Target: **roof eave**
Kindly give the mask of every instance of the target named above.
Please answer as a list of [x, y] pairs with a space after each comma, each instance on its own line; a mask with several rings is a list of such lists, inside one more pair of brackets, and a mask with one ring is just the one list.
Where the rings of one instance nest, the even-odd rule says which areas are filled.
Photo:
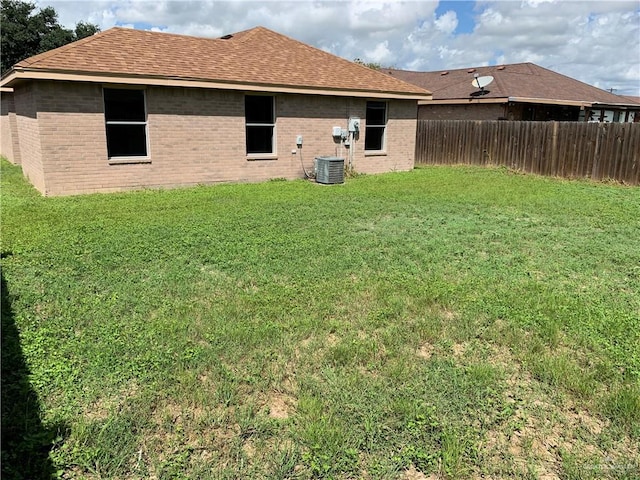
[[309, 87], [292, 85], [265, 84], [194, 78], [121, 74], [113, 74], [89, 72], [76, 72], [21, 68], [15, 68], [0, 81], [0, 87], [12, 87], [18, 82], [26, 80], [41, 80], [74, 81], [94, 83], [160, 86], [230, 90], [253, 91], [280, 93], [289, 93], [375, 98], [417, 100], [427, 100], [431, 98], [427, 91], [423, 94], [412, 92], [390, 91], [359, 89], [353, 90], [314, 86]]
[[558, 105], [567, 106], [590, 107], [593, 102], [587, 101], [570, 100], [556, 99], [537, 98], [523, 97], [517, 97], [513, 96], [509, 97], [509, 101], [515, 103], [528, 103], [539, 104]]
[[608, 107], [626, 109], [640, 109], [640, 104], [632, 103], [619, 103], [597, 102], [593, 102], [591, 106], [604, 108]]
[[[428, 101], [420, 101], [418, 105], [462, 105], [475, 104], [520, 103], [541, 104], [586, 107], [590, 107], [598, 102], [570, 100], [537, 98], [509, 96], [511, 97], [471, 98], [445, 99], [436, 99]], [[626, 104], [620, 104], [621, 107]], [[610, 104], [601, 104], [604, 105], [612, 105]], [[631, 106], [629, 103], [625, 105]]]
[[11, 80], [15, 77], [16, 67], [13, 67], [7, 71], [3, 73], [0, 79], [0, 87], [9, 87], [8, 83], [9, 84]]
[[479, 104], [493, 104], [508, 103], [509, 99], [508, 97], [489, 98], [469, 97], [471, 98], [449, 99], [438, 99], [424, 100], [418, 101], [419, 105], [453, 105], [460, 104], [458, 105]]
[[640, 108], [639, 104], [628, 103], [622, 102], [618, 103], [591, 101], [563, 100], [561, 99], [543, 99], [519, 97], [509, 97], [510, 102], [545, 104], [570, 106], [589, 107], [599, 107], [606, 108], [604, 107], [621, 108]]

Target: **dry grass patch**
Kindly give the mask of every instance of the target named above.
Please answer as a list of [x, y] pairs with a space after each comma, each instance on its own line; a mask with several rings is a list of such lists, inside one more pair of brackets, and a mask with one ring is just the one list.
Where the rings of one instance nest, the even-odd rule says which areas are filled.
[[425, 360], [429, 360], [433, 354], [435, 349], [433, 345], [428, 343], [423, 343], [425, 344], [420, 345], [416, 352], [416, 355], [421, 358]]
[[271, 395], [268, 402], [269, 416], [276, 419], [288, 419], [295, 409], [295, 399], [288, 395], [280, 393], [276, 393]]
[[[594, 414], [576, 399], [551, 390], [532, 376], [506, 347], [495, 347], [489, 361], [508, 372], [504, 402], [510, 413], [505, 421], [488, 431], [481, 452], [485, 465], [501, 465], [498, 469], [486, 468], [488, 474], [531, 475], [550, 480], [566, 478], [566, 456], [582, 459], [584, 469], [596, 471], [599, 462], [611, 461], [621, 463], [634, 458], [640, 458], [640, 448], [628, 439], [614, 440], [604, 448], [601, 435], [611, 427], [609, 421]], [[615, 478], [615, 473], [602, 471], [596, 478]]]

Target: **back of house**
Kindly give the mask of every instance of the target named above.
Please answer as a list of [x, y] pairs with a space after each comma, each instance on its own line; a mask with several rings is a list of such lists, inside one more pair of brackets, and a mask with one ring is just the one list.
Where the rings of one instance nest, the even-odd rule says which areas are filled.
[[299, 179], [312, 170], [316, 156], [344, 157], [346, 166], [364, 174], [413, 169], [418, 101], [431, 99], [430, 91], [343, 59], [264, 28], [257, 28], [213, 39], [127, 29], [115, 28], [19, 62], [2, 77], [1, 153], [11, 161], [22, 166], [23, 172], [39, 191], [48, 196], [113, 191], [149, 187], [167, 187], [224, 182], [250, 182], [276, 178]]

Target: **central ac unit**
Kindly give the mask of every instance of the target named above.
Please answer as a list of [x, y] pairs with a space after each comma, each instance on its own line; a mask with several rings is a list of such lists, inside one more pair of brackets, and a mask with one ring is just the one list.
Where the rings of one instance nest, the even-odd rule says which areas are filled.
[[344, 158], [325, 156], [315, 157], [315, 178], [318, 183], [329, 184], [335, 184], [344, 183]]

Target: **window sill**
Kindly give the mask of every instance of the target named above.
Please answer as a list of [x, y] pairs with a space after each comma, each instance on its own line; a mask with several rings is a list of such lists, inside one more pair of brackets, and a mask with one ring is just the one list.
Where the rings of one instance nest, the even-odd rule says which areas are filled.
[[246, 157], [247, 161], [270, 161], [277, 160], [278, 156], [274, 154], [251, 154]]
[[364, 154], [365, 157], [370, 156], [387, 156], [387, 152], [385, 151], [365, 151]]
[[148, 164], [152, 163], [151, 158], [147, 157], [117, 157], [115, 158], [109, 158], [108, 161], [110, 165], [131, 164]]

